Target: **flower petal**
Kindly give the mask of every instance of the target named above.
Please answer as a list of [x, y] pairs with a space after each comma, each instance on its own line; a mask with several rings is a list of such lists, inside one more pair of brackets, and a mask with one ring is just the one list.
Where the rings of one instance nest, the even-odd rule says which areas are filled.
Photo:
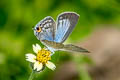
[[47, 67], [52, 70], [55, 70], [56, 66], [51, 62], [49, 60], [46, 64]]
[[26, 56], [26, 60], [30, 62], [36, 62], [35, 58], [36, 60], [36, 56], [34, 55], [29, 53], [29, 54], [24, 55]]
[[41, 48], [39, 44], [36, 44], [37, 49], [40, 50], [41, 50]]
[[35, 45], [37, 46], [33, 45], [33, 51], [36, 53], [38, 53], [39, 50], [41, 50], [41, 48], [39, 44], [37, 44]]
[[33, 43], [33, 51], [36, 53], [38, 53], [38, 51], [35, 45]]
[[36, 70], [38, 65], [38, 61], [37, 60], [34, 64], [34, 70]]
[[37, 61], [34, 63], [34, 70], [40, 71], [43, 67], [42, 63], [41, 63]]
[[38, 71], [42, 70], [43, 66], [42, 62], [41, 64], [40, 62], [37, 68], [37, 72]]

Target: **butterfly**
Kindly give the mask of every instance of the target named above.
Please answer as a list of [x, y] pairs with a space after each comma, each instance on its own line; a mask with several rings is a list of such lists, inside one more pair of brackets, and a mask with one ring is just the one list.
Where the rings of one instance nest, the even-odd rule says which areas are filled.
[[56, 51], [60, 50], [65, 51], [76, 52], [80, 52], [89, 53], [89, 51], [81, 47], [76, 46], [71, 44], [63, 44], [64, 42], [68, 37], [71, 33], [75, 27], [78, 21], [79, 17], [79, 15], [77, 13], [73, 12], [64, 12], [60, 14], [59, 14], [55, 23], [55, 20], [50, 16], [48, 16], [46, 17], [37, 24], [36, 25], [33, 29], [34, 30], [34, 34], [37, 38], [37, 39], [41, 41], [41, 43], [45, 45], [50, 51], [54, 53]]

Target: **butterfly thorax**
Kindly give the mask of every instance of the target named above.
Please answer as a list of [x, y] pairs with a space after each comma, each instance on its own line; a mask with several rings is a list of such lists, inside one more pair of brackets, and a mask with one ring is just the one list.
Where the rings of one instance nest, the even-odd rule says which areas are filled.
[[51, 41], [46, 40], [42, 40], [42, 43], [46, 45], [55, 49], [62, 49], [64, 46], [64, 44]]

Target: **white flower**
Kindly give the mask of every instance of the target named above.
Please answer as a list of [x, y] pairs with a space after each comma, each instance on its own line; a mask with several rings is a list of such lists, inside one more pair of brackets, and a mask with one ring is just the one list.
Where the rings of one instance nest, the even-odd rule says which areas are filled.
[[43, 49], [39, 46], [41, 45], [35, 44], [37, 45], [33, 45], [33, 50], [36, 54], [36, 56], [31, 53], [26, 54], [26, 60], [34, 64], [33, 67], [33, 69], [37, 71], [41, 71], [44, 67], [45, 64], [49, 69], [54, 70], [55, 70], [56, 66], [51, 62], [50, 63], [51, 58], [50, 54], [51, 56], [51, 52], [48, 50], [43, 48]]

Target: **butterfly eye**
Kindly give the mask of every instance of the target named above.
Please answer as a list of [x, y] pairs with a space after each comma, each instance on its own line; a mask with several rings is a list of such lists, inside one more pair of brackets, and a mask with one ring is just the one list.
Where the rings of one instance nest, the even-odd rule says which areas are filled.
[[36, 28], [37, 32], [41, 32], [41, 28], [39, 27]]

